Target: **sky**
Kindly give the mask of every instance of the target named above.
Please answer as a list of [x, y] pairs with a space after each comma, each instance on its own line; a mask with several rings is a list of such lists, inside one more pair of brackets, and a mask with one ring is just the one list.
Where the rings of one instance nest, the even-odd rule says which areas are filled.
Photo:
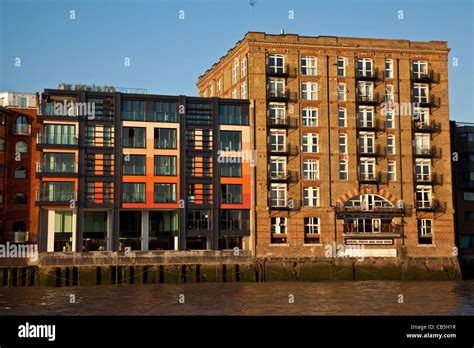
[[[474, 23], [473, 0], [226, 0], [33, 0], [0, 0], [0, 91], [39, 92], [46, 88], [56, 88], [60, 82], [94, 84], [147, 89], [148, 93], [176, 95], [197, 95], [196, 81], [199, 76], [239, 41], [249, 31], [259, 31], [276, 34], [283, 28], [285, 32], [309, 36], [319, 35], [403, 39], [425, 41], [436, 40], [447, 41], [451, 49], [449, 71], [450, 117], [460, 122], [474, 122]], [[290, 20], [289, 11], [293, 11], [294, 18]]]

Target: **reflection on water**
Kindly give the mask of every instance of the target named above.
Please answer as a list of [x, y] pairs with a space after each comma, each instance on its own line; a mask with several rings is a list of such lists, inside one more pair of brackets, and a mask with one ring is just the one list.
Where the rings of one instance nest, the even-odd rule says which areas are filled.
[[[64, 288], [0, 288], [0, 315], [195, 315], [436, 315], [474, 315], [474, 281], [445, 282], [349, 281], [347, 282], [279, 282], [257, 283], [210, 283], [175, 285], [170, 284], [130, 286], [125, 285]], [[184, 304], [178, 302], [180, 294], [184, 294]], [[70, 294], [74, 294], [76, 303], [70, 303]], [[289, 303], [290, 295], [294, 295], [294, 303]], [[399, 294], [403, 295], [403, 303], [399, 303]]]

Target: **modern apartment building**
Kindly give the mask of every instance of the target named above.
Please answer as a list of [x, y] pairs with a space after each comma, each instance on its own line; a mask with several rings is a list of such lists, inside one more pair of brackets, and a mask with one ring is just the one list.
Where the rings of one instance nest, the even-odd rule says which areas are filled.
[[454, 229], [451, 174], [450, 131], [448, 108], [448, 48], [446, 42], [437, 41], [423, 42], [400, 40], [329, 37], [307, 37], [289, 34], [273, 35], [251, 31], [198, 79], [197, 85], [200, 96], [249, 99], [255, 108], [250, 118], [257, 154], [255, 174], [256, 256], [294, 257], [334, 255], [334, 248], [363, 247], [363, 255], [377, 257], [453, 257]]
[[63, 85], [61, 90], [46, 89], [42, 95], [41, 114], [37, 117], [42, 126], [38, 136], [38, 148], [41, 152], [36, 174], [41, 178], [36, 203], [40, 208], [40, 251], [48, 251], [141, 250], [170, 250], [251, 248], [250, 209], [251, 205], [250, 184], [251, 163], [244, 155], [250, 152], [249, 102], [245, 100], [151, 95], [141, 90], [122, 92], [112, 87], [107, 88]]
[[452, 121], [452, 139], [453, 153], [457, 157], [453, 164], [454, 195], [456, 215], [456, 225], [459, 248], [459, 255], [461, 260], [471, 261], [471, 270], [474, 257], [474, 123], [459, 123]]
[[32, 93], [0, 92], [0, 242], [37, 243], [38, 210], [35, 206], [34, 196], [37, 184], [35, 175], [36, 149], [35, 139], [36, 133], [37, 95]]

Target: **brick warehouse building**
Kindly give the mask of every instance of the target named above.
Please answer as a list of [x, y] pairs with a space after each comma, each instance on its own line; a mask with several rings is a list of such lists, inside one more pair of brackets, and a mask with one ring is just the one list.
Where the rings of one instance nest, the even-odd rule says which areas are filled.
[[38, 211], [34, 200], [36, 188], [38, 184], [35, 174], [35, 166], [37, 159], [36, 145], [35, 140], [37, 128], [36, 120], [38, 100], [38, 96], [33, 93], [0, 92], [0, 242], [18, 242], [37, 243]]
[[454, 244], [453, 206], [450, 155], [450, 129], [448, 109], [448, 49], [446, 41], [415, 42], [406, 40], [366, 39], [334, 37], [306, 37], [295, 35], [272, 35], [256, 32], [250, 32], [198, 79], [197, 85], [200, 96], [249, 99], [255, 106], [250, 122], [257, 152], [257, 165], [255, 169], [256, 213], [256, 256], [325, 256], [327, 245], [364, 245], [364, 256], [452, 257]]
[[40, 157], [37, 173], [41, 180], [35, 203], [40, 207], [40, 251], [65, 251], [124, 250], [127, 246], [134, 250], [169, 250], [251, 248], [250, 209], [251, 205], [250, 184], [251, 163], [243, 157], [251, 151], [248, 101], [193, 97], [148, 95], [145, 91], [120, 92], [116, 88], [78, 85], [63, 85], [61, 89], [46, 89], [42, 95], [41, 111], [37, 118], [41, 125], [37, 141]]

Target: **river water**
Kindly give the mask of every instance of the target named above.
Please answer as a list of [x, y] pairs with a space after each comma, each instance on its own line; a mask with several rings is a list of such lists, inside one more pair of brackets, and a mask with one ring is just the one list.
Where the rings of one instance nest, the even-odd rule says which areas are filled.
[[339, 281], [335, 282], [278, 282], [256, 283], [207, 283], [176, 285], [168, 284], [142, 285], [122, 285], [60, 288], [0, 288], [0, 315], [474, 315], [474, 281]]

